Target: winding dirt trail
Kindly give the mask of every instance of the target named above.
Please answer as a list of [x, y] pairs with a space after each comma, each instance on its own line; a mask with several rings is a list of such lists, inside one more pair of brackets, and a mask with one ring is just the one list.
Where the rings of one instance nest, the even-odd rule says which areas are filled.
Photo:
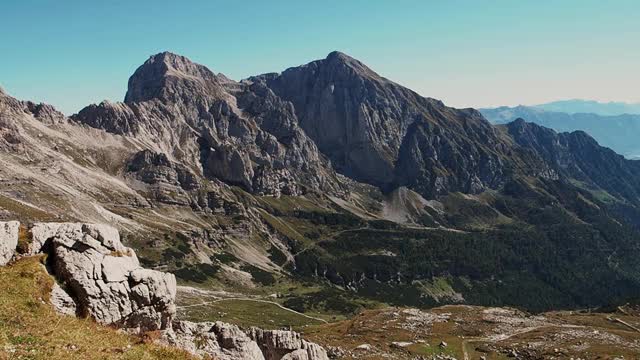
[[229, 298], [223, 298], [204, 302], [196, 304], [185, 305], [181, 306], [177, 306], [177, 309], [182, 309], [201, 306], [206, 306], [211, 304], [229, 300], [248, 301], [263, 303], [271, 304], [276, 306], [283, 310], [293, 313], [306, 318], [318, 321], [327, 324], [329, 323], [326, 320], [308, 315], [286, 307], [276, 302], [267, 300], [247, 298], [243, 297], [233, 297]]

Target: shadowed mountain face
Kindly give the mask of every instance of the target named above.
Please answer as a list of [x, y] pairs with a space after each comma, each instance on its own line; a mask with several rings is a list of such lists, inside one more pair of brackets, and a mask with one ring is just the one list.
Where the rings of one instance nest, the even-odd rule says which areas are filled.
[[560, 173], [571, 179], [590, 182], [618, 197], [638, 201], [640, 197], [640, 162], [627, 160], [613, 151], [599, 146], [597, 142], [586, 133], [581, 131], [557, 134], [552, 130], [519, 119], [506, 125], [510, 135], [519, 145], [532, 150], [555, 168]]
[[562, 132], [581, 130], [592, 136], [602, 145], [608, 147], [629, 158], [640, 157], [640, 143], [637, 139], [640, 135], [640, 115], [626, 114], [611, 116], [605, 116], [592, 113], [579, 113], [571, 114], [563, 112], [546, 111], [535, 107], [519, 106], [513, 108], [507, 107], [502, 107], [491, 109], [481, 109], [482, 114], [490, 121], [495, 124], [504, 124], [519, 118]]
[[522, 120], [492, 126], [476, 109], [453, 109], [392, 82], [345, 54], [333, 51], [327, 58], [277, 73], [260, 75], [237, 82], [171, 52], [154, 55], [133, 73], [124, 102], [89, 105], [68, 120], [48, 105], [22, 102], [0, 93], [0, 159], [5, 165], [0, 173], [15, 189], [2, 194], [15, 202], [2, 207], [27, 218], [58, 211], [73, 219], [109, 222], [134, 234], [153, 234], [153, 243], [135, 243], [147, 265], [162, 266], [191, 281], [230, 283], [236, 286], [272, 285], [278, 279], [314, 281], [328, 291], [288, 299], [289, 304], [302, 310], [316, 306], [313, 296], [335, 296], [350, 309], [352, 295], [395, 304], [430, 306], [440, 301], [517, 305], [537, 310], [558, 307], [600, 305], [628, 300], [640, 291], [640, 249], [640, 165], [602, 147], [584, 132], [562, 133]]
[[337, 171], [355, 179], [388, 189], [404, 186], [412, 187], [428, 198], [451, 191], [475, 193], [489, 187], [496, 187], [504, 180], [501, 153], [508, 146], [500, 140], [492, 126], [474, 109], [460, 110], [447, 107], [438, 100], [423, 97], [410, 90], [381, 77], [362, 63], [342, 53], [334, 52], [325, 59], [287, 70], [280, 74], [269, 74], [260, 76], [277, 95], [293, 104], [301, 126], [330, 160]]

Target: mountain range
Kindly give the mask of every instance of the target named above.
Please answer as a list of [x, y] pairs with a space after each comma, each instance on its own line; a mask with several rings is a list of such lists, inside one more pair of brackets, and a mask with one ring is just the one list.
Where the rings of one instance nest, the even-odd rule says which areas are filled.
[[422, 306], [451, 302], [487, 305], [513, 305], [532, 310], [617, 304], [633, 300], [640, 291], [640, 165], [602, 146], [585, 132], [562, 133], [521, 119], [494, 126], [476, 109], [456, 109], [385, 79], [362, 63], [338, 51], [304, 65], [236, 81], [176, 54], [166, 52], [152, 56], [131, 75], [123, 102], [92, 104], [68, 118], [47, 104], [37, 104], [0, 93], [0, 208], [0, 219], [74, 221], [110, 223], [123, 232], [123, 241], [136, 250], [143, 265], [175, 273], [181, 283], [203, 287], [267, 292], [288, 289], [284, 304], [299, 311], [354, 312], [373, 303]]
[[640, 135], [640, 114], [626, 114], [605, 116], [595, 113], [576, 113], [560, 112], [544, 110], [538, 107], [518, 106], [516, 107], [504, 107], [480, 109], [481, 113], [491, 122], [495, 124], [504, 124], [520, 118], [562, 132], [581, 130], [586, 132], [592, 136], [602, 145], [608, 147], [629, 158], [640, 158], [640, 144], [637, 139]]
[[627, 114], [640, 114], [640, 103], [612, 102], [601, 102], [590, 100], [571, 99], [573, 100], [562, 100], [531, 106], [540, 109], [555, 112], [560, 112], [572, 114], [581, 113], [591, 113], [604, 116], [611, 116]]

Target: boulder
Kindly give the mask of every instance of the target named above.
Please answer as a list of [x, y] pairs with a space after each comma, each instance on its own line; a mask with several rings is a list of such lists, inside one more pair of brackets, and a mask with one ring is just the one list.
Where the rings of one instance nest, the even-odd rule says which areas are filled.
[[51, 224], [36, 224], [32, 230], [33, 243], [30, 252], [35, 253], [42, 251], [48, 252], [50, 269], [58, 279], [70, 289], [78, 306], [77, 312], [83, 316], [90, 316], [100, 323], [145, 331], [170, 328], [175, 312], [176, 279], [172, 274], [141, 268], [134, 251], [122, 244], [117, 230], [109, 226], [103, 225], [71, 223]]
[[17, 243], [18, 245], [19, 227], [20, 223], [16, 221], [11, 221], [9, 222], [0, 222], [0, 266], [6, 265], [14, 256], [16, 251]]
[[280, 358], [282, 360], [308, 360], [310, 359], [308, 354], [306, 350], [302, 349], [300, 349], [289, 353]]
[[42, 249], [47, 240], [51, 239], [56, 236], [58, 229], [59, 228], [64, 225], [68, 228], [72, 227], [76, 227], [80, 232], [81, 228], [81, 224], [59, 223], [37, 223], [32, 226], [30, 230], [31, 236], [31, 242], [29, 245], [28, 251], [26, 255], [34, 255], [42, 252]]

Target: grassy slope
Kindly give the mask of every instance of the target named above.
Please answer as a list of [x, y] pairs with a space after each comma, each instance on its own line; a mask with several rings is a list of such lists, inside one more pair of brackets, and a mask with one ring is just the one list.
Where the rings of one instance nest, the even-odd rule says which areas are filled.
[[54, 280], [49, 276], [41, 265], [40, 258], [33, 257], [20, 260], [6, 267], [0, 268], [0, 283], [3, 287], [0, 293], [0, 359], [190, 359], [189, 355], [181, 351], [143, 342], [139, 338], [120, 333], [114, 329], [98, 325], [90, 319], [81, 319], [57, 314], [48, 301], [51, 288]]
[[197, 321], [222, 321], [234, 324], [243, 327], [249, 327], [254, 326], [266, 329], [279, 329], [291, 327], [295, 330], [301, 330], [310, 325], [316, 325], [322, 322], [317, 320], [283, 309], [272, 303], [246, 299], [223, 299], [214, 302], [210, 302], [205, 305], [191, 306], [182, 310], [182, 316], [188, 320]]

